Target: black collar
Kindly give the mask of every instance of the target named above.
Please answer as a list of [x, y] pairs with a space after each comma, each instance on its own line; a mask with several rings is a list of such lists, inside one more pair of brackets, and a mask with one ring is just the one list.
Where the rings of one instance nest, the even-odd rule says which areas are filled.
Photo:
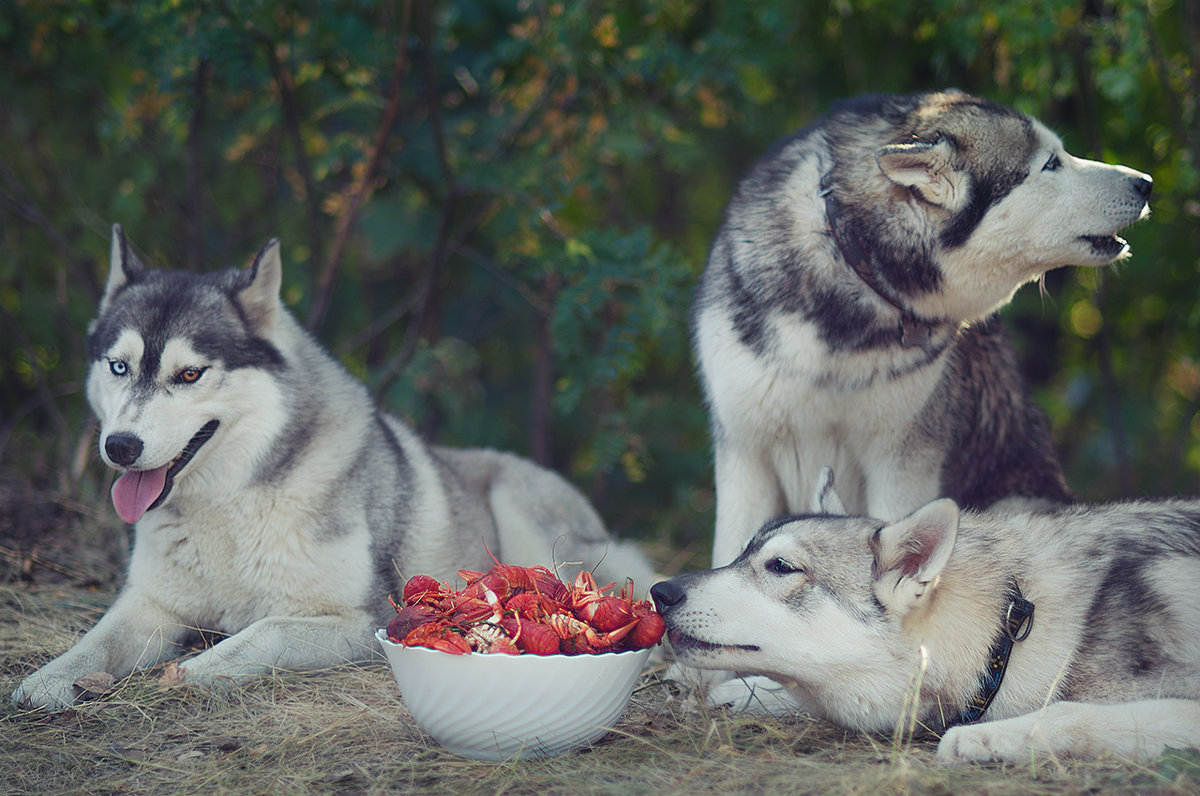
[[1008, 664], [1013, 645], [1027, 638], [1033, 626], [1034, 603], [1024, 599], [1015, 581], [1011, 579], [1007, 595], [1008, 599], [1000, 633], [990, 650], [987, 668], [980, 676], [980, 689], [958, 716], [952, 720], [946, 727], [978, 721], [989, 707], [1000, 687]]
[[868, 258], [856, 239], [839, 236], [837, 221], [841, 214], [841, 205], [832, 195], [831, 175], [827, 174], [819, 184], [819, 196], [825, 198], [826, 218], [830, 234], [843, 259], [861, 282], [877, 296], [895, 309], [900, 315], [897, 332], [898, 343], [904, 348], [921, 348], [933, 354], [945, 347], [945, 341], [935, 342], [934, 335], [937, 330], [953, 326], [945, 322], [922, 318], [905, 307], [895, 295], [881, 285], [868, 265]]

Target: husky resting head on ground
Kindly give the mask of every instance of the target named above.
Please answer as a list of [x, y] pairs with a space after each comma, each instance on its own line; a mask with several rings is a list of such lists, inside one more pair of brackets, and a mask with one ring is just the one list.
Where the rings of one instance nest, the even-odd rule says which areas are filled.
[[1131, 169], [1076, 158], [1039, 122], [1011, 109], [959, 93], [865, 97], [836, 106], [829, 116], [775, 145], [740, 183], [716, 238], [693, 306], [693, 337], [711, 420], [717, 482], [713, 566], [731, 562], [760, 525], [774, 517], [804, 509], [821, 467], [831, 464], [850, 510], [894, 520], [935, 497], [950, 497], [967, 507], [983, 507], [1013, 495], [1049, 503], [1070, 500], [1044, 416], [1031, 400], [999, 321], [991, 317], [1021, 285], [1060, 265], [1100, 266], [1127, 256], [1128, 246], [1116, 233], [1146, 214], [1152, 179]]
[[1200, 746], [1200, 500], [1171, 500], [1064, 506], [1049, 512], [961, 512], [953, 500], [939, 499], [896, 522], [844, 515], [828, 470], [811, 514], [768, 522], [734, 562], [719, 569], [682, 575], [651, 588], [677, 658], [688, 666], [762, 673], [785, 685], [804, 710], [867, 733], [900, 730], [912, 720], [943, 735], [938, 748], [939, 760], [1024, 760], [1043, 755], [1157, 757], [1165, 748]]
[[387, 600], [414, 573], [452, 580], [458, 569], [486, 570], [492, 553], [506, 563], [597, 567], [601, 582], [632, 579], [648, 588], [653, 571], [633, 546], [612, 541], [591, 505], [561, 477], [512, 455], [488, 450], [454, 450], [426, 445], [402, 422], [377, 410], [360, 384], [297, 324], [280, 300], [281, 270], [278, 241], [268, 242], [250, 268], [202, 275], [147, 269], [134, 255], [119, 227], [114, 227], [110, 275], [97, 317], [89, 328], [87, 396], [100, 422], [99, 452], [107, 465], [125, 472], [111, 490], [120, 517], [135, 524], [136, 537], [126, 582], [110, 610], [75, 646], [25, 679], [12, 696], [19, 706], [61, 708], [77, 699], [76, 679], [97, 671], [120, 677], [179, 655], [201, 629], [229, 636], [180, 666], [182, 680], [203, 683], [254, 677], [275, 670], [308, 669], [379, 656], [373, 632], [395, 614]]

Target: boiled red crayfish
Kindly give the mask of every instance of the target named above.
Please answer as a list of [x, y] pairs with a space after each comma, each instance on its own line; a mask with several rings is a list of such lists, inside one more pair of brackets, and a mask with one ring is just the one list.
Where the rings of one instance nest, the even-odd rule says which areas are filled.
[[628, 580], [618, 595], [610, 593], [616, 583], [599, 586], [589, 571], [581, 571], [570, 587], [544, 566], [526, 567], [497, 564], [486, 572], [459, 570], [458, 575], [467, 584], [459, 591], [427, 575], [417, 575], [406, 581], [399, 604], [388, 598], [398, 613], [386, 628], [389, 639], [406, 646], [422, 646], [456, 654], [473, 652], [526, 653], [543, 655], [610, 652], [647, 648], [659, 642], [666, 627], [649, 600], [635, 600], [633, 582]]

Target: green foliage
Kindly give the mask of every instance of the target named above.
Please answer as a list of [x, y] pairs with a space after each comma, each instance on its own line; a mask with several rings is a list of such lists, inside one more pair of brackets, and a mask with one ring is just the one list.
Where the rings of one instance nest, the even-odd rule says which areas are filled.
[[991, 5], [942, 0], [905, 4], [874, 0], [548, 2], [537, 0], [435, 2], [162, 0], [145, 3], [0, 1], [0, 335], [0, 456], [31, 481], [70, 490], [85, 420], [82, 336], [106, 271], [109, 226], [119, 221], [150, 261], [198, 270], [243, 263], [272, 235], [284, 240], [286, 299], [382, 400], [440, 442], [502, 446], [534, 455], [577, 479], [615, 527], [643, 536], [704, 543], [711, 524], [708, 436], [688, 346], [688, 305], [709, 244], [737, 178], [772, 140], [813, 119], [840, 95], [952, 85], [1016, 105], [1058, 127], [1074, 152], [1132, 165], [1155, 175], [1154, 217], [1129, 234], [1136, 256], [1114, 274], [1065, 270], [1048, 278], [1048, 299], [1026, 289], [1008, 314], [1040, 398], [1050, 412], [1075, 488], [1088, 497], [1193, 491], [1200, 464], [1199, 260], [1200, 20], [1186, 0], [1096, 3], [1032, 0]]

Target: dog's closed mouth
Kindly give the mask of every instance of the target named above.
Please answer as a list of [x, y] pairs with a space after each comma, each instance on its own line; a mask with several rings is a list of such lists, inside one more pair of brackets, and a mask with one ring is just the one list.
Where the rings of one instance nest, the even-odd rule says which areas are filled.
[[1079, 238], [1088, 243], [1094, 252], [1099, 255], [1110, 258], [1115, 258], [1127, 248], [1128, 244], [1126, 240], [1116, 235], [1084, 235]]
[[215, 419], [207, 423], [193, 435], [180, 453], [169, 463], [153, 470], [128, 470], [114, 483], [111, 494], [115, 509], [124, 521], [130, 523], [136, 522], [146, 512], [159, 506], [171, 491], [176, 474], [183, 469], [201, 447], [213, 436], [219, 425], [219, 421]]
[[718, 651], [724, 649], [735, 649], [749, 651], [759, 651], [759, 646], [751, 644], [722, 644], [705, 641], [676, 630], [668, 630], [668, 639], [672, 647], [678, 652], [686, 651], [693, 652], [701, 652]]

